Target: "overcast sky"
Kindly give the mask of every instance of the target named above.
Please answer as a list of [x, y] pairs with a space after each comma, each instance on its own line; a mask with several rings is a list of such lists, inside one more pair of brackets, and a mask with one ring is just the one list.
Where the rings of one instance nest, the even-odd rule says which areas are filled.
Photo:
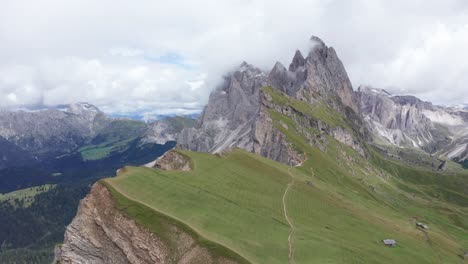
[[150, 114], [178, 114], [191, 113], [201, 109], [223, 74], [245, 60], [268, 71], [277, 60], [288, 66], [296, 49], [306, 52], [310, 35], [318, 35], [328, 45], [334, 47], [345, 66], [355, 89], [362, 84], [383, 88], [394, 93], [412, 94], [438, 104], [468, 103], [468, 1], [464, 0], [332, 0], [276, 1], [218, 0], [172, 1], [67, 0], [45, 1], [2, 0], [0, 11], [0, 107], [11, 107], [53, 105], [76, 102], [90, 102], [109, 113], [120, 114], [142, 112]]

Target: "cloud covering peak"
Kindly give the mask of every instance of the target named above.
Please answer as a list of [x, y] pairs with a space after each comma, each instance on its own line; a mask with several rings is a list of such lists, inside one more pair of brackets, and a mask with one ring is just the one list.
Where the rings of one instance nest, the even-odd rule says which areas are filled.
[[224, 73], [245, 60], [263, 69], [271, 69], [277, 60], [288, 66], [297, 48], [307, 54], [310, 34], [320, 36], [329, 46], [333, 46], [342, 60], [355, 87], [361, 84], [384, 88], [390, 92], [412, 94], [439, 104], [468, 103], [468, 61], [465, 54], [468, 41], [468, 2], [461, 0], [396, 1], [364, 0], [289, 1], [243, 0], [217, 1], [213, 0], [187, 1], [112, 1], [72, 0], [68, 1], [48, 0], [30, 1], [18, 0], [3, 2], [0, 11], [0, 108], [34, 105], [54, 105], [85, 101], [96, 105], [106, 112], [115, 114], [132, 113], [193, 113], [200, 110]]

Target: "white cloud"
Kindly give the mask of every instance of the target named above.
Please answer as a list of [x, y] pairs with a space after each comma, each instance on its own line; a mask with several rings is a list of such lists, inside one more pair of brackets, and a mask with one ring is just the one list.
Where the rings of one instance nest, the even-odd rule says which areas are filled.
[[138, 49], [122, 47], [118, 48], [111, 48], [109, 53], [113, 56], [132, 57], [134, 57], [139, 56], [143, 54], [143, 51]]
[[467, 103], [468, 65], [466, 50], [468, 42], [468, 3], [463, 0], [390, 1], [378, 0], [300, 0], [287, 2], [276, 0], [245, 0], [155, 1], [143, 0], [128, 2], [81, 0], [46, 0], [34, 1], [19, 0], [3, 2], [0, 11], [0, 44], [0, 107], [16, 107], [24, 105], [58, 104], [85, 101], [95, 104], [107, 112], [120, 113], [140, 111], [157, 112], [180, 112], [185, 109], [190, 112], [206, 103], [209, 93], [221, 79], [222, 74], [244, 60], [269, 70], [277, 60], [288, 65], [296, 49], [307, 50], [309, 35], [318, 35], [329, 45], [334, 46], [345, 65], [354, 85], [368, 84], [399, 92], [412, 93], [437, 103]]
[[15, 93], [10, 93], [7, 95], [7, 99], [13, 103], [16, 103], [17, 99], [17, 97]]

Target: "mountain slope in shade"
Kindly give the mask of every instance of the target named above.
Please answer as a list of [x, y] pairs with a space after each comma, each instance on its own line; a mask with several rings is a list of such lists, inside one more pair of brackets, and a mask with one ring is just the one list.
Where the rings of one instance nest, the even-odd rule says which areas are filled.
[[70, 152], [76, 149], [83, 144], [97, 132], [101, 128], [110, 121], [98, 108], [86, 103], [70, 104], [65, 110], [50, 109], [31, 112], [21, 111], [0, 111], [0, 137], [14, 144], [18, 147], [40, 158], [47, 157], [56, 156]]

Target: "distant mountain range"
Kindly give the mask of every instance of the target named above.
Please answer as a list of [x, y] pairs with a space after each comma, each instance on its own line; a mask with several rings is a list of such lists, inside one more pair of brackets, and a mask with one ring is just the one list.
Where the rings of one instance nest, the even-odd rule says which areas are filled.
[[354, 91], [343, 65], [332, 48], [327, 47], [320, 39], [313, 37], [314, 47], [305, 57], [297, 50], [288, 69], [278, 62], [269, 72], [265, 72], [245, 62], [237, 69], [227, 74], [223, 83], [212, 93], [196, 127], [185, 129], [179, 136], [177, 141], [181, 147], [192, 150], [217, 153], [230, 148], [237, 147], [283, 162], [294, 161], [293, 150], [287, 148], [279, 135], [265, 117], [270, 98], [262, 91], [261, 87], [273, 87], [298, 100], [314, 104], [319, 108], [329, 106], [339, 115], [343, 115], [351, 127], [360, 133], [353, 135], [343, 130], [335, 130], [321, 124], [323, 119], [304, 126], [312, 126], [328, 134], [362, 152], [362, 145], [360, 141], [389, 146], [402, 147], [422, 150], [431, 155], [464, 163], [468, 160], [468, 112], [467, 108], [437, 106], [412, 96], [394, 96], [384, 90], [370, 87], [361, 87]]
[[[355, 91], [335, 50], [316, 37], [311, 37], [312, 47], [305, 56], [297, 50], [287, 68], [278, 61], [270, 71], [264, 71], [246, 62], [224, 76], [224, 80], [211, 94], [207, 105], [197, 119], [174, 116], [151, 122], [138, 115], [110, 117], [91, 104], [79, 103], [48, 109], [0, 111], [0, 192], [13, 197], [18, 189], [28, 193], [27, 187], [38, 186], [39, 194], [29, 194], [27, 206], [22, 199], [0, 201], [0, 249], [0, 261], [11, 260], [28, 263], [47, 252], [49, 258], [53, 246], [61, 241], [65, 225], [71, 220], [78, 200], [91, 184], [105, 177], [117, 176], [94, 184], [90, 193], [82, 202], [76, 216], [65, 232], [65, 241], [56, 257], [63, 263], [284, 263], [342, 262], [348, 258], [355, 262], [427, 263], [428, 259], [435, 263], [459, 260], [467, 230], [468, 183], [465, 170], [453, 160], [468, 167], [468, 110], [464, 107], [443, 107], [409, 96], [394, 95], [375, 87], [360, 87]], [[379, 242], [391, 235], [401, 239], [404, 251], [383, 250]], [[415, 229], [413, 221], [429, 221], [435, 228], [428, 232]], [[61, 217], [56, 207], [67, 213]], [[50, 220], [49, 214], [60, 217]], [[25, 251], [30, 258], [21, 258]]]
[[[115, 141], [126, 140], [130, 138], [138, 138], [141, 143], [154, 143], [151, 139], [152, 127], [162, 123], [166, 124], [166, 128], [174, 133], [171, 121], [176, 120], [193, 120], [185, 117], [172, 117], [165, 120], [149, 124], [129, 119], [108, 117], [96, 107], [87, 103], [78, 103], [54, 108], [31, 111], [20, 110], [16, 111], [0, 111], [0, 143], [4, 146], [0, 151], [0, 169], [29, 162], [58, 157], [76, 151], [88, 144], [99, 144], [106, 140]], [[157, 140], [161, 145], [175, 138]], [[106, 137], [111, 134], [110, 139]], [[164, 134], [164, 130], [159, 132]]]
[[[78, 202], [89, 189], [89, 185], [102, 178], [114, 175], [116, 170], [127, 164], [139, 165], [146, 164], [175, 146], [173, 134], [179, 132], [183, 127], [192, 125], [195, 120], [183, 117], [173, 117], [150, 124], [126, 118], [112, 118], [107, 116], [96, 107], [86, 103], [78, 103], [51, 109], [37, 109], [33, 111], [20, 110], [0, 112], [0, 257], [0, 263], [50, 263], [52, 259], [52, 246], [62, 241], [64, 229], [74, 215]], [[33, 190], [45, 190], [40, 193]], [[158, 134], [154, 135], [156, 126]]]
[[460, 107], [452, 107], [436, 106], [431, 103], [423, 101], [413, 96], [394, 96], [383, 90], [370, 87], [359, 87], [358, 92], [361, 103], [361, 111], [368, 128], [373, 134], [375, 143], [400, 147], [421, 149], [430, 154], [444, 158], [451, 159], [462, 163], [468, 160], [468, 110]]

